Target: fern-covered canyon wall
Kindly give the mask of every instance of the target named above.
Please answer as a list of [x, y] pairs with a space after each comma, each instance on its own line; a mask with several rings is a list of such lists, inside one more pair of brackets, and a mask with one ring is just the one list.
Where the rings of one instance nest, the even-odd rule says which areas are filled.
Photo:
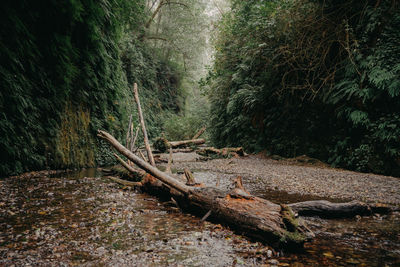
[[213, 142], [219, 146], [243, 146], [252, 151], [264, 151], [289, 157], [305, 154], [318, 158], [333, 165], [359, 171], [372, 172], [400, 176], [400, 3], [394, 0], [372, 1], [335, 1], [303, 0], [287, 1], [281, 0], [271, 1], [251, 0], [247, 1], [231, 0], [231, 10], [224, 15], [215, 39], [215, 62], [203, 84], [211, 102], [211, 127]]
[[143, 39], [144, 26], [150, 15], [145, 1], [108, 0], [96, 1], [87, 0], [65, 1], [48, 0], [39, 2], [23, 0], [1, 2], [0, 52], [0, 176], [16, 174], [24, 171], [51, 168], [73, 168], [111, 163], [112, 158], [107, 146], [99, 142], [96, 136], [96, 129], [105, 129], [121, 139], [125, 135], [129, 114], [136, 116], [132, 93], [132, 82], [138, 83], [149, 126], [149, 134], [156, 135], [160, 134], [163, 114], [178, 112], [181, 108], [181, 91], [179, 87], [181, 76], [179, 66], [160, 56], [158, 52], [147, 45]]

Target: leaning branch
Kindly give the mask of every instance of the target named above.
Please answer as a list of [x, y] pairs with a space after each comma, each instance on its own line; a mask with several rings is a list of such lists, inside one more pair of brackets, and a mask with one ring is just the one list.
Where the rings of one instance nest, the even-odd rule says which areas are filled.
[[204, 132], [206, 130], [206, 126], [203, 127], [194, 135], [192, 139], [196, 139], [200, 137]]
[[189, 187], [179, 182], [169, 175], [161, 171], [155, 167], [144, 161], [130, 151], [119, 143], [115, 138], [108, 133], [104, 131], [98, 130], [98, 136], [104, 139], [114, 146], [115, 149], [125, 156], [130, 160], [150, 174], [157, 178], [164, 183], [182, 193], [187, 194], [189, 193]]
[[189, 183], [193, 184], [192, 186], [186, 185], [176, 180], [170, 175], [163, 172], [143, 161], [122, 145], [113, 137], [109, 134], [103, 131], [98, 131], [98, 135], [107, 141], [120, 152], [150, 175], [146, 175], [142, 182], [144, 190], [151, 190], [148, 192], [156, 192], [174, 199], [182, 209], [202, 214], [211, 212], [211, 216], [217, 220], [225, 222], [237, 230], [245, 232], [250, 236], [266, 241], [277, 246], [301, 246], [308, 240], [313, 237], [313, 233], [306, 228], [301, 222], [295, 219], [294, 215], [289, 207], [275, 204], [267, 200], [253, 196], [248, 193], [243, 189], [237, 188], [231, 191], [222, 190], [197, 184], [189, 173]]
[[152, 166], [155, 166], [155, 162], [152, 153], [149, 143], [146, 129], [142, 111], [140, 102], [139, 97], [137, 85], [138, 84], [134, 83], [134, 95], [138, 110], [140, 122], [141, 123], [144, 140], [145, 145], [149, 161]]

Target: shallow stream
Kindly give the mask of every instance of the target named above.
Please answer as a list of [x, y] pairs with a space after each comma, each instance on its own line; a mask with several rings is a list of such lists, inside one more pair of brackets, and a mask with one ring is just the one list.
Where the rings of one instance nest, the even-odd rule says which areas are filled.
[[[307, 245], [303, 253], [289, 253], [275, 250], [263, 244], [249, 240], [218, 224], [207, 222], [201, 223], [200, 219], [189, 214], [184, 214], [171, 202], [160, 202], [157, 198], [122, 187], [105, 178], [95, 168], [82, 171], [49, 177], [0, 179], [0, 266], [24, 265], [65, 266], [77, 265], [98, 266], [238, 266], [264, 265], [295, 266], [400, 266], [400, 219], [398, 214], [381, 217], [375, 216], [344, 220], [324, 220], [316, 218], [304, 218], [317, 237]], [[258, 181], [251, 181], [244, 179], [245, 185], [251, 193], [269, 199], [274, 202], [287, 203], [315, 199], [309, 196], [292, 195], [281, 192], [264, 190]], [[221, 187], [230, 187], [233, 175], [208, 172], [198, 172], [194, 175], [200, 182]]]

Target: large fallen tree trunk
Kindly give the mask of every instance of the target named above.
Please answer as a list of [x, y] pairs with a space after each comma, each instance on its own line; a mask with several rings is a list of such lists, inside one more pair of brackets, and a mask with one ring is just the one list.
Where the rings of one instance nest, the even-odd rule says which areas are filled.
[[[188, 186], [169, 175], [146, 163], [123, 146], [111, 135], [103, 131], [99, 131], [99, 136], [108, 141], [114, 148], [149, 174], [142, 182], [144, 188], [157, 191], [161, 191], [174, 199], [182, 209], [190, 211], [197, 214], [203, 214], [210, 213], [213, 219], [224, 222], [232, 227], [245, 233], [249, 236], [257, 238], [279, 247], [295, 247], [302, 246], [304, 242], [312, 238], [313, 234], [302, 222], [296, 219], [289, 206], [275, 204], [267, 200], [253, 196], [239, 187], [231, 191], [226, 191], [211, 187]], [[157, 182], [158, 179], [162, 183]]]
[[353, 201], [345, 203], [334, 203], [324, 200], [319, 200], [315, 201], [308, 201], [289, 204], [288, 205], [291, 209], [299, 215], [304, 216], [318, 216], [324, 218], [348, 218], [353, 217], [357, 215], [369, 215], [373, 213], [379, 213], [383, 214], [391, 212], [393, 208], [387, 205], [379, 204], [368, 204], [358, 201]]
[[166, 151], [170, 148], [177, 148], [189, 146], [194, 145], [200, 145], [205, 143], [205, 139], [194, 139], [190, 140], [174, 141], [169, 141], [164, 137], [160, 137], [156, 139], [153, 145], [155, 149], [161, 152], [165, 152]]
[[180, 147], [184, 147], [190, 145], [200, 145], [205, 143], [205, 139], [194, 139], [190, 140], [174, 141], [170, 141], [169, 143], [170, 147], [175, 148]]
[[134, 183], [150, 193], [166, 195], [168, 199], [174, 199], [181, 208], [202, 215], [206, 214], [203, 218], [210, 216], [244, 232], [248, 235], [268, 242], [273, 245], [282, 247], [302, 245], [306, 241], [313, 237], [313, 233], [306, 227], [302, 221], [297, 220], [295, 214], [306, 216], [318, 216], [326, 218], [346, 218], [358, 215], [369, 215], [373, 213], [380, 213], [384, 214], [399, 209], [382, 204], [368, 204], [357, 201], [345, 203], [333, 203], [325, 200], [301, 202], [284, 205], [275, 204], [267, 200], [253, 196], [245, 190], [240, 179], [236, 179], [236, 188], [230, 191], [226, 191], [196, 183], [192, 174], [186, 168], [185, 175], [187, 180], [186, 184], [169, 174], [163, 172], [143, 161], [119, 143], [116, 139], [106, 132], [99, 131], [99, 136], [105, 139], [121, 153], [146, 172], [140, 171], [127, 164], [117, 156], [118, 160], [130, 171], [144, 177], [141, 183]]
[[210, 156], [213, 157], [213, 156], [222, 157], [239, 156], [243, 156], [246, 154], [245, 153], [242, 147], [232, 148], [225, 148], [219, 149], [212, 147], [205, 147], [197, 150], [196, 153], [203, 156], [210, 157]]

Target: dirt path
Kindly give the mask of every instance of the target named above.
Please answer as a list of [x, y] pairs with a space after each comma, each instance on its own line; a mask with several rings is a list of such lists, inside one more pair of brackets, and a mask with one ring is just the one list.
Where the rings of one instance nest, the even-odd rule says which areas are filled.
[[301, 164], [288, 160], [275, 160], [253, 155], [243, 158], [221, 159], [206, 161], [195, 161], [200, 157], [193, 153], [175, 153], [173, 168], [179, 171], [186, 167], [200, 173], [205, 171], [214, 173], [221, 176], [221, 181], [229, 184], [238, 174], [243, 177], [245, 187], [254, 192], [267, 192], [273, 190], [283, 191], [288, 193], [302, 195], [308, 195], [317, 198], [325, 198], [341, 200], [347, 200], [354, 199], [369, 202], [375, 202], [400, 205], [400, 178], [348, 171], [344, 170], [331, 168], [323, 165], [315, 166], [308, 164]]

